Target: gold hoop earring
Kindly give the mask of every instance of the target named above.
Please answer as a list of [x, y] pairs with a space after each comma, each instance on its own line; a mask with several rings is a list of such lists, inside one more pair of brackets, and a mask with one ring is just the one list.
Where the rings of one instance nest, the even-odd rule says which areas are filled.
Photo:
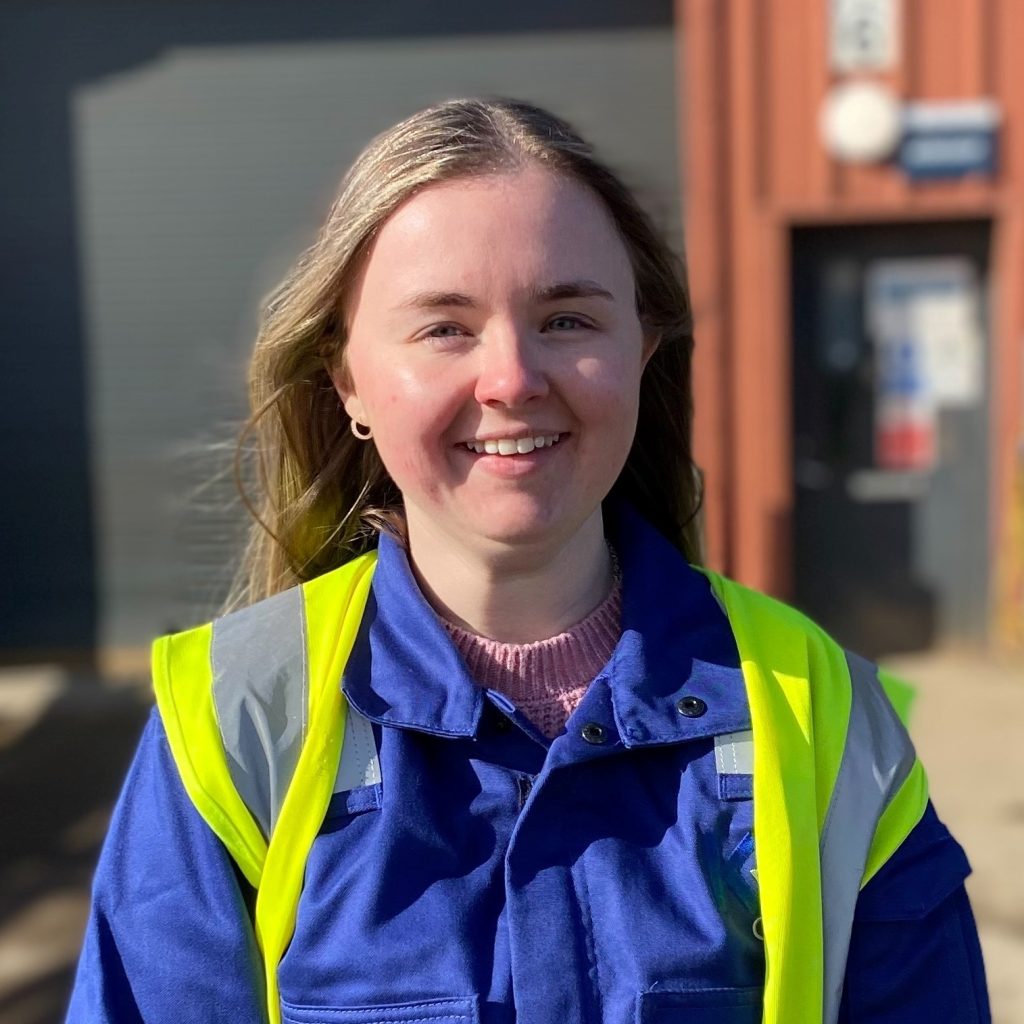
[[352, 433], [358, 440], [363, 441], [369, 440], [373, 435], [372, 430], [369, 426], [365, 427], [365, 432], [361, 432], [361, 425], [353, 419], [350, 419], [350, 429]]

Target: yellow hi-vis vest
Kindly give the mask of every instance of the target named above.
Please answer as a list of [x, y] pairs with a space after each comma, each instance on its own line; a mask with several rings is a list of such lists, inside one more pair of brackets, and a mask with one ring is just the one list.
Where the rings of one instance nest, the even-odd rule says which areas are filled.
[[[923, 815], [928, 795], [924, 773], [874, 666], [843, 649], [791, 607], [706, 571], [735, 634], [750, 708], [753, 738], [753, 808], [765, 957], [764, 1024], [834, 1024], [837, 1018], [854, 911], [859, 890], [892, 855]], [[350, 715], [339, 683], [359, 629], [376, 559], [370, 552], [316, 579], [202, 627], [157, 640], [152, 654], [156, 697], [173, 756], [189, 797], [256, 891], [255, 933], [264, 963], [269, 1021], [281, 1022], [276, 970], [293, 933], [307, 856], [321, 824], [346, 750], [360, 747], [353, 725], [362, 716]], [[262, 714], [269, 706], [286, 707], [280, 736], [270, 736]], [[247, 742], [265, 762], [255, 773], [239, 751]]]

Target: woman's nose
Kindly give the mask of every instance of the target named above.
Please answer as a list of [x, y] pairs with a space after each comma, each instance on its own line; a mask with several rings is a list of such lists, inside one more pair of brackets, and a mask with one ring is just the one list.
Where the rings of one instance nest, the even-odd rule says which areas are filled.
[[538, 345], [527, 333], [505, 328], [485, 339], [479, 350], [481, 360], [475, 390], [475, 398], [481, 405], [522, 406], [532, 399], [546, 395], [549, 387], [547, 374]]

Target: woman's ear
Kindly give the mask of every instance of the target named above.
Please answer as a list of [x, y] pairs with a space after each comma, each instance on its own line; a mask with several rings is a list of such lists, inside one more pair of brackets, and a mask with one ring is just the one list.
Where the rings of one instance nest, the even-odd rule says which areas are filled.
[[350, 418], [363, 425], [367, 425], [366, 412], [352, 382], [342, 356], [324, 364], [343, 407]]
[[648, 362], [659, 346], [661, 339], [661, 332], [650, 328], [643, 328], [642, 359], [642, 369], [645, 368]]

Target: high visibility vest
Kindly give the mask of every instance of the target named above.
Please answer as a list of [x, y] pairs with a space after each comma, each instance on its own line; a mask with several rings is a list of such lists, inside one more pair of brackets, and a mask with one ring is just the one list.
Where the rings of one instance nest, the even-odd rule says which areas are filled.
[[[753, 806], [765, 963], [764, 1024], [837, 1021], [853, 916], [859, 890], [889, 858], [921, 818], [928, 798], [924, 771], [885, 690], [891, 682], [870, 663], [845, 651], [803, 615], [775, 600], [705, 571], [734, 631], [750, 708], [753, 738]], [[256, 891], [255, 934], [264, 964], [269, 1021], [281, 1022], [276, 970], [294, 929], [306, 860], [341, 771], [363, 750], [367, 720], [349, 711], [339, 683], [359, 629], [377, 556], [373, 551], [311, 581], [196, 629], [159, 639], [153, 649], [154, 687], [171, 751], [189, 797]]]

